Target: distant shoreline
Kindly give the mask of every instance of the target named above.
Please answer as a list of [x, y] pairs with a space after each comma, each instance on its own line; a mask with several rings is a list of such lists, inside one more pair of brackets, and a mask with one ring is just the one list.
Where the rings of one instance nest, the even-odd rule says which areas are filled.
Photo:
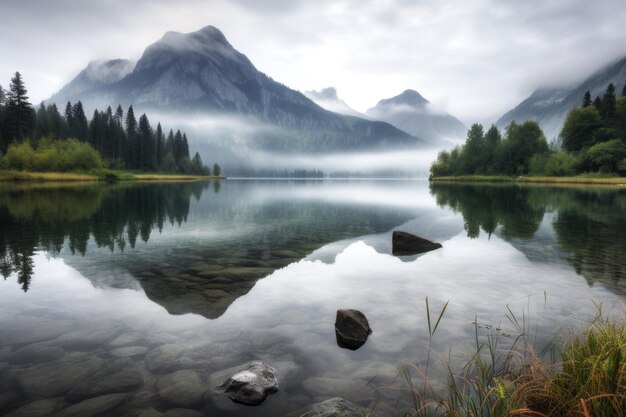
[[106, 170], [101, 172], [89, 173], [67, 172], [39, 172], [17, 171], [0, 171], [0, 182], [95, 182], [108, 181], [112, 182], [119, 181], [164, 182], [167, 181], [192, 181], [223, 180], [227, 177], [219, 176], [210, 176], [175, 174], [153, 173], [135, 173], [120, 171], [110, 171]]
[[428, 179], [432, 182], [470, 183], [521, 183], [544, 184], [564, 184], [587, 185], [605, 185], [626, 186], [626, 177], [614, 177], [600, 178], [580, 176], [574, 177], [569, 177], [521, 176], [517, 177], [509, 176], [494, 176], [472, 175], [466, 175], [464, 176], [456, 176], [434, 177]]

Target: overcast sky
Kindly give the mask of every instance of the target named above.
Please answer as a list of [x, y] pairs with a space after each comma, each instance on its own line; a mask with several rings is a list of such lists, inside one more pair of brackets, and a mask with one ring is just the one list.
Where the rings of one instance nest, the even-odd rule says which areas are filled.
[[210, 24], [221, 29], [234, 47], [248, 56], [258, 69], [290, 87], [303, 91], [335, 85], [339, 96], [353, 108], [362, 111], [375, 105], [378, 100], [396, 95], [408, 88], [415, 89], [436, 105], [447, 110], [467, 123], [497, 116], [517, 104], [537, 87], [576, 81], [602, 65], [626, 55], [626, 8], [623, 0], [451, 0], [132, 0], [0, 0], [0, 85], [6, 87], [13, 72], [22, 72], [32, 100], [36, 103], [57, 91], [92, 60], [107, 58], [139, 58], [144, 48], [168, 31], [192, 32]]

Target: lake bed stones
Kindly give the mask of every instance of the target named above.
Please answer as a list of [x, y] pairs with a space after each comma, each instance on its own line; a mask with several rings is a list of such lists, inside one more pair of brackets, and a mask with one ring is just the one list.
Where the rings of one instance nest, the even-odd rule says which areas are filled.
[[278, 383], [275, 375], [276, 372], [274, 368], [262, 362], [254, 361], [237, 372], [226, 380], [216, 388], [220, 392], [222, 392], [234, 401], [246, 405], [259, 405], [264, 402], [268, 395], [278, 392]]

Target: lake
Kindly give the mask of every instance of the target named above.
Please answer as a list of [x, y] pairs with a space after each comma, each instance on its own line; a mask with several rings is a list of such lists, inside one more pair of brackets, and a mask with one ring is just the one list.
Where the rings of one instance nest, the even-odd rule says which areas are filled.
[[[426, 363], [430, 343], [434, 388], [441, 388], [442, 359], [460, 367], [473, 348], [475, 337], [500, 336], [505, 350], [520, 332], [509, 318], [514, 314], [539, 351], [564, 330], [581, 328], [595, 313], [600, 302], [605, 313], [619, 310], [626, 299], [626, 188], [430, 184], [426, 181], [378, 180], [347, 181], [230, 180], [221, 182], [72, 185], [32, 184], [0, 185], [0, 315], [0, 415], [46, 415], [187, 416], [200, 415], [265, 416], [300, 415], [313, 403], [338, 396], [373, 410], [375, 415], [401, 415], [411, 401], [401, 390], [407, 383], [395, 378], [400, 363]], [[256, 359], [277, 369], [279, 391], [258, 407], [241, 406], [213, 389], [221, 380]], [[366, 315], [373, 332], [362, 347], [354, 351], [338, 347], [334, 327], [336, 309], [358, 309]], [[401, 257], [392, 256], [391, 231], [400, 229], [443, 244], [443, 248], [420, 255]], [[449, 303], [434, 336], [430, 339], [425, 301], [427, 296], [432, 316]], [[181, 385], [183, 393], [167, 393], [166, 381]]]

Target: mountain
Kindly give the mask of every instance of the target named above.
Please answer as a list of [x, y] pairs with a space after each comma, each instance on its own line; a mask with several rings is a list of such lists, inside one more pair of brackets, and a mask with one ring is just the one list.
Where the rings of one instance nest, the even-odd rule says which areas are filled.
[[545, 88], [539, 89], [513, 109], [504, 114], [496, 123], [498, 127], [504, 128], [512, 121], [522, 122], [528, 120], [534, 120], [538, 122], [543, 130], [548, 140], [554, 139], [558, 136], [568, 112], [572, 109], [580, 106], [585, 92], [590, 91], [592, 97], [603, 95], [609, 83], [613, 82], [616, 87], [616, 91], [620, 92], [626, 81], [626, 57], [618, 61], [602, 68], [594, 73], [578, 85], [568, 88]]
[[[235, 49], [218, 29], [211, 25], [191, 33], [167, 32], [161, 39], [147, 47], [132, 70], [120, 77], [89, 78], [89, 67], [47, 101], [63, 105], [68, 101], [82, 100], [85, 109], [102, 108], [120, 103], [124, 106], [133, 105], [136, 110], [158, 115], [165, 114], [181, 121], [192, 118], [202, 121], [207, 117], [238, 120], [214, 135], [218, 141], [228, 135], [231, 142], [243, 143], [258, 150], [278, 152], [327, 152], [384, 149], [416, 148], [427, 146], [427, 142], [386, 123], [337, 114], [324, 109], [299, 92], [280, 84], [258, 70], [246, 56]], [[120, 60], [104, 62], [104, 66], [118, 67]], [[202, 132], [202, 136], [211, 138], [209, 133]]]
[[305, 96], [321, 107], [327, 110], [344, 115], [357, 117], [365, 119], [370, 119], [368, 116], [349, 107], [343, 100], [338, 97], [336, 87], [328, 87], [318, 91], [312, 90], [304, 92]]
[[414, 90], [409, 89], [397, 96], [387, 99], [380, 100], [376, 106], [367, 110], [366, 114], [374, 119], [387, 122], [406, 132], [434, 143], [447, 139], [461, 139], [465, 137], [467, 130], [466, 126], [459, 120], [447, 113], [435, 111], [431, 107], [430, 102]]

